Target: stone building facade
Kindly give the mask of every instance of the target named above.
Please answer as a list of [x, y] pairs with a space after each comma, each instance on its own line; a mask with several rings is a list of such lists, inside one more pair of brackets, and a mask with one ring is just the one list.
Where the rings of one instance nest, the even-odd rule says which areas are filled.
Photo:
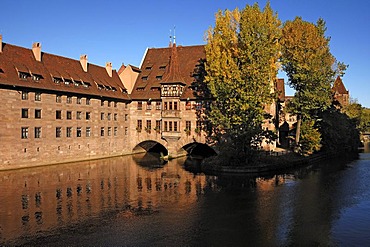
[[122, 84], [116, 71], [112, 69], [111, 63], [107, 63], [105, 68], [88, 63], [86, 55], [81, 56], [80, 61], [54, 55], [42, 52], [40, 43], [34, 43], [32, 49], [28, 49], [4, 43], [0, 37], [0, 97], [2, 101], [0, 115], [0, 167], [3, 169], [26, 166], [34, 164], [39, 165], [119, 155], [130, 152], [126, 143], [129, 138], [129, 123], [125, 116], [128, 111], [129, 96]]
[[[0, 96], [2, 100], [0, 115], [0, 169], [49, 164], [116, 156], [145, 151], [155, 151], [175, 157], [185, 154], [200, 144], [206, 143], [206, 136], [201, 118], [202, 111], [209, 103], [211, 99], [197, 95], [197, 82], [200, 76], [199, 71], [205, 59], [205, 50], [203, 45], [189, 46], [177, 46], [175, 42], [166, 48], [151, 48], [146, 51], [140, 68], [130, 65], [122, 65], [118, 72], [112, 69], [112, 64], [108, 62], [104, 68], [87, 62], [87, 55], [82, 55], [79, 60], [72, 59], [42, 52], [40, 43], [33, 43], [32, 50], [4, 43], [0, 35]], [[276, 105], [266, 105], [266, 110], [274, 117]], [[276, 125], [271, 121], [265, 123], [263, 127], [272, 130]]]

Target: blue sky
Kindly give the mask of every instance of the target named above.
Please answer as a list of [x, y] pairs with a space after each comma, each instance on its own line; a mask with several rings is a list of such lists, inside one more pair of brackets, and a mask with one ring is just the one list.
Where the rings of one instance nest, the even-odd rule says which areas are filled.
[[[169, 42], [170, 29], [176, 26], [176, 40], [178, 45], [189, 45], [204, 44], [204, 34], [207, 29], [214, 24], [215, 14], [218, 10], [232, 9], [236, 7], [244, 8], [246, 4], [252, 4], [256, 1], [226, 0], [188, 0], [180, 1], [158, 0], [127, 1], [111, 0], [97, 1], [91, 0], [72, 0], [56, 1], [26, 0], [22, 1], [12, 0], [1, 0], [0, 7], [0, 32], [3, 36], [4, 42], [20, 46], [31, 48], [33, 42], [41, 42], [43, 51], [79, 60], [80, 55], [87, 54], [89, 62], [103, 66], [109, 61], [113, 63], [113, 67], [118, 69], [122, 63], [139, 66], [142, 58], [147, 47], [167, 47]], [[370, 0], [351, 1], [347, 0], [271, 0], [271, 5], [282, 21], [293, 20], [296, 16], [300, 16], [305, 20], [315, 23], [320, 16], [327, 22], [327, 35], [331, 37], [330, 47], [333, 55], [340, 61], [350, 65], [343, 79], [345, 85], [350, 92], [351, 98], [356, 99], [364, 106], [370, 108], [370, 78], [367, 74], [370, 67]], [[258, 1], [261, 7], [265, 6], [266, 1]], [[291, 94], [294, 92], [288, 89], [286, 93]]]

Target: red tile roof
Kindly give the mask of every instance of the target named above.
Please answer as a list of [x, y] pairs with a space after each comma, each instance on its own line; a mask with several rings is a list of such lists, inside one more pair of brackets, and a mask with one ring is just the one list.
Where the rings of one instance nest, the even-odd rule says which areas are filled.
[[333, 91], [339, 94], [348, 94], [348, 92], [345, 87], [343, 83], [343, 82], [339, 76], [336, 79], [332, 88]]
[[[84, 72], [79, 60], [75, 60], [43, 52], [41, 56], [41, 62], [35, 60], [32, 50], [25, 48], [3, 43], [3, 50], [0, 54], [0, 69], [4, 72], [0, 74], [0, 85], [18, 86], [28, 88], [49, 90], [67, 93], [71, 93], [125, 100], [130, 100], [128, 94], [124, 93], [126, 90], [121, 82], [117, 73], [114, 69], [110, 78], [104, 66], [103, 67], [92, 64], [88, 64], [87, 72]], [[79, 83], [66, 85], [65, 83], [56, 84], [53, 79], [54, 77], [77, 81]], [[30, 76], [25, 79], [19, 78], [19, 72], [27, 73]], [[40, 75], [41, 79], [36, 81], [31, 78], [31, 75]], [[90, 85], [86, 87], [81, 84]]]
[[[205, 59], [205, 51], [203, 45], [199, 45], [195, 46], [177, 46], [174, 52], [173, 47], [161, 48], [149, 48], [141, 66], [141, 72], [138, 77], [131, 95], [131, 99], [142, 100], [146, 100], [150, 98], [154, 100], [160, 100], [160, 87], [162, 82], [182, 82], [187, 85], [180, 99], [188, 99], [186, 98], [195, 99], [193, 92], [189, 87], [195, 80], [193, 76], [194, 70], [201, 59]], [[171, 61], [171, 57], [173, 57], [175, 61]]]

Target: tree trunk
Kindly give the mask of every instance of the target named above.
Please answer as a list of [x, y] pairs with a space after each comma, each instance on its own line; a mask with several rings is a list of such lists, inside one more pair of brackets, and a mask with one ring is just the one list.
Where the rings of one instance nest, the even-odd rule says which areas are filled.
[[300, 145], [299, 144], [300, 138], [300, 133], [302, 118], [301, 114], [298, 114], [297, 116], [297, 120], [296, 135], [296, 146]]

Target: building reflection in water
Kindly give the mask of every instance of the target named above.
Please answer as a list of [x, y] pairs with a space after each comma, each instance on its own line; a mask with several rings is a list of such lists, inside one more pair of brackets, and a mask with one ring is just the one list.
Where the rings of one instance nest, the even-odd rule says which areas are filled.
[[[74, 163], [62, 165], [12, 171], [0, 172], [0, 183], [2, 192], [0, 196], [1, 202], [0, 215], [1, 239], [5, 241], [21, 237], [33, 236], [42, 231], [51, 231], [61, 227], [65, 227], [105, 213], [112, 212], [122, 215], [131, 215], [150, 214], [154, 212], [162, 200], [173, 201], [173, 203], [180, 203], [184, 206], [197, 200], [197, 195], [201, 194], [205, 186], [206, 181], [205, 176], [196, 176], [186, 171], [178, 164], [179, 160], [172, 161], [168, 164], [154, 162], [151, 168], [149, 159], [143, 159], [139, 155], [93, 161]], [[138, 166], [134, 160], [141, 160]]]
[[[242, 176], [207, 176], [201, 173], [193, 173], [186, 171], [188, 165], [183, 158], [164, 163], [157, 156], [153, 157], [147, 154], [143, 155], [120, 157], [116, 158], [21, 170], [0, 172], [0, 243], [21, 244], [39, 235], [57, 232], [86, 224], [82, 227], [85, 231], [93, 220], [100, 222], [105, 218], [123, 219], [160, 213], [160, 217], [156, 218], [156, 234], [162, 234], [162, 228], [167, 229], [170, 222], [171, 231], [180, 231], [173, 238], [188, 234], [184, 239], [184, 244], [213, 245], [230, 244], [230, 238], [225, 234], [220, 234], [221, 230], [230, 233], [235, 244], [242, 244], [245, 240], [250, 244], [269, 246], [288, 245], [302, 241], [309, 244], [321, 243], [325, 245], [333, 244], [330, 236], [333, 222], [343, 207], [352, 202], [352, 196], [361, 192], [355, 178], [360, 175], [354, 170], [345, 176], [332, 172], [334, 166], [330, 164], [319, 170], [308, 168], [300, 169], [289, 174], [275, 175], [267, 178]], [[139, 228], [132, 229], [139, 232]], [[165, 235], [170, 239], [171, 235]]]

